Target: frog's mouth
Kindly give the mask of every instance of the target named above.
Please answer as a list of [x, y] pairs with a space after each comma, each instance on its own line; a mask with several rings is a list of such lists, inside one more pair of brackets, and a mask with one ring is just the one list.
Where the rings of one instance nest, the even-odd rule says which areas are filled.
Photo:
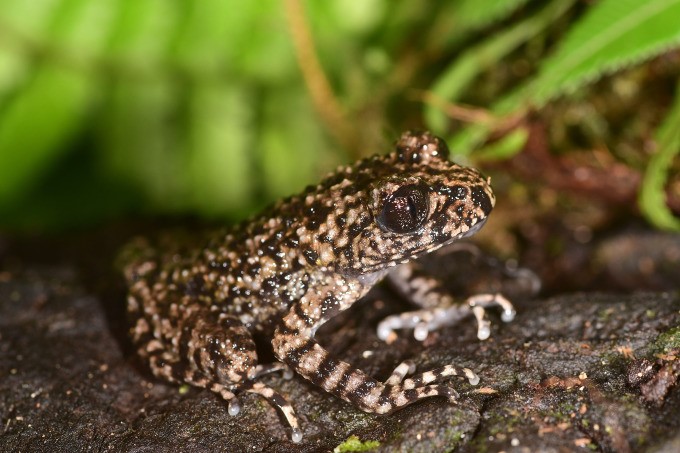
[[458, 235], [446, 241], [445, 246], [459, 239], [463, 239], [464, 238], [469, 237], [475, 234], [484, 226], [488, 219], [489, 218], [484, 218], [476, 223], [465, 232]]
[[432, 247], [422, 251], [407, 261], [413, 260], [447, 246], [459, 240], [472, 236], [478, 232], [485, 224], [488, 218], [484, 218], [476, 223], [467, 230], [465, 232], [461, 232], [455, 235], [445, 241], [438, 244], [433, 245]]

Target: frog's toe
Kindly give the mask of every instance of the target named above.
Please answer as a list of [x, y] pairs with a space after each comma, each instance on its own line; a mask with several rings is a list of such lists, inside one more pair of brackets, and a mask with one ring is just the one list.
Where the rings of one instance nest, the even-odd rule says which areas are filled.
[[505, 322], [509, 322], [514, 319], [516, 312], [511, 302], [499, 294], [480, 294], [468, 298], [465, 304], [452, 306], [445, 308], [439, 308], [423, 309], [386, 317], [378, 326], [377, 334], [380, 339], [389, 343], [396, 339], [396, 330], [405, 329], [413, 329], [414, 338], [419, 341], [424, 341], [432, 331], [438, 330], [442, 327], [456, 324], [472, 314], [477, 322], [477, 336], [481, 341], [489, 338], [491, 331], [491, 325], [486, 314], [486, 308], [497, 306], [502, 309], [501, 319]]
[[239, 398], [234, 397], [230, 402], [229, 400], [228, 409], [228, 414], [231, 416], [235, 416], [239, 414], [241, 409], [241, 405], [239, 400], [237, 399]]
[[398, 365], [394, 370], [390, 376], [385, 382], [386, 385], [397, 385], [401, 383], [407, 375], [413, 374], [416, 368], [414, 362], [410, 360], [406, 360]]
[[480, 294], [472, 296], [467, 299], [467, 305], [471, 307], [474, 315], [477, 321], [478, 331], [477, 335], [480, 340], [484, 340], [489, 338], [491, 333], [490, 326], [490, 322], [487, 317], [486, 312], [486, 308], [494, 306], [498, 306], [503, 310], [501, 316], [502, 322], [509, 322], [513, 320], [516, 314], [514, 307], [511, 302], [500, 294]]
[[[281, 412], [291, 430], [291, 440], [296, 443], [300, 442], [302, 438], [302, 432], [299, 427], [299, 423], [297, 417], [293, 408], [283, 396], [269, 387], [261, 383], [251, 380], [246, 381], [246, 382], [236, 386], [228, 386], [218, 383], [214, 383], [210, 386], [210, 390], [220, 395], [224, 400], [228, 402], [228, 407], [227, 411], [230, 416], [237, 416], [241, 411], [242, 407], [239, 398], [235, 395], [244, 392], [254, 393], [261, 396], [267, 400], [270, 404]], [[280, 370], [286, 370], [289, 368], [282, 364], [273, 364], [273, 366], [259, 366], [254, 369], [260, 372], [260, 375]]]
[[447, 365], [442, 367], [421, 373], [404, 380], [401, 386], [407, 389], [418, 387], [438, 382], [447, 377], [457, 377], [467, 379], [471, 385], [477, 385], [481, 379], [469, 368], [461, 368], [454, 365]]
[[231, 388], [233, 386], [227, 386], [219, 382], [215, 382], [209, 385], [209, 389], [213, 392], [221, 396], [228, 404], [228, 411], [229, 415], [234, 416], [238, 415], [241, 409], [241, 405], [239, 400], [233, 392]]
[[414, 338], [419, 341], [424, 341], [431, 332], [436, 330], [445, 325], [451, 325], [470, 315], [471, 309], [468, 305], [444, 308], [423, 309], [390, 316], [386, 318], [378, 325], [377, 334], [380, 339], [389, 343], [395, 339], [395, 330], [406, 329], [413, 329]]
[[453, 365], [449, 365], [432, 370], [413, 376], [405, 381], [405, 377], [414, 373], [416, 368], [415, 363], [410, 360], [406, 360], [398, 365], [394, 370], [390, 376], [385, 382], [385, 384], [394, 386], [402, 384], [409, 387], [427, 385], [439, 381], [447, 377], [455, 376], [463, 378], [467, 378], [471, 385], [477, 385], [481, 379], [470, 369], [457, 367]]
[[291, 404], [281, 395], [270, 387], [258, 382], [252, 382], [241, 390], [259, 395], [266, 399], [273, 407], [279, 410], [284, 417], [291, 431], [291, 440], [295, 443], [299, 443], [302, 439], [302, 432], [299, 426], [299, 421]]

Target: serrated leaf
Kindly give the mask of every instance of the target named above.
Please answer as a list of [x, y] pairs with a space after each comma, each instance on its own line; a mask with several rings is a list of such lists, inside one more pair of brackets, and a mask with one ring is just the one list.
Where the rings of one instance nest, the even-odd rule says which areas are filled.
[[[535, 15], [531, 16], [475, 46], [467, 51], [451, 65], [445, 69], [430, 89], [435, 98], [455, 102], [478, 74], [500, 61], [508, 54], [546, 28], [572, 6], [574, 0], [558, 0], [550, 3]], [[425, 109], [425, 117], [428, 128], [436, 133], [444, 133], [450, 120], [441, 109], [433, 105], [428, 105]]]
[[[498, 21], [505, 19], [528, 1], [526, 0], [461, 0], [450, 2], [443, 2], [435, 20], [428, 32], [428, 46], [433, 49], [442, 49], [437, 51], [442, 53], [444, 49], [453, 49], [465, 40], [474, 42], [477, 40], [471, 40], [471, 34]], [[495, 63], [499, 60], [492, 60], [488, 63]], [[524, 14], [528, 17], [531, 14]]]
[[562, 42], [558, 51], [545, 61], [536, 79], [523, 89], [523, 93], [529, 93], [528, 99], [535, 105], [540, 106], [555, 96], [568, 92], [604, 74], [654, 56], [680, 43], [680, 0], [604, 0], [591, 8], [585, 17], [576, 24]]
[[[555, 54], [545, 61], [537, 76], [497, 102], [491, 109], [497, 116], [503, 116], [530, 106], [540, 107], [556, 96], [566, 93], [626, 64], [632, 64], [660, 53], [680, 44], [680, 0], [653, 0], [642, 2], [631, 0], [605, 0], [593, 7], [584, 18], [575, 24]], [[491, 131], [489, 125], [472, 125], [451, 138], [451, 142], [458, 144], [462, 153], [467, 152], [484, 141]]]

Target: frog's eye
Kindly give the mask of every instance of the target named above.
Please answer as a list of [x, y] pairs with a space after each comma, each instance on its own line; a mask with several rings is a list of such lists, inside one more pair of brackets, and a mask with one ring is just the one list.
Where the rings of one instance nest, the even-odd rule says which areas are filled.
[[429, 209], [428, 193], [427, 188], [420, 185], [412, 184], [400, 187], [387, 198], [377, 219], [379, 226], [384, 230], [396, 233], [411, 233], [418, 229], [426, 220]]

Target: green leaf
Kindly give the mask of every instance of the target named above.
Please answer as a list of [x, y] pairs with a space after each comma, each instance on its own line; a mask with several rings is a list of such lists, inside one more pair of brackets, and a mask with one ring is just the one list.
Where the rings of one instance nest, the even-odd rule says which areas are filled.
[[184, 208], [188, 205], [188, 183], [185, 175], [186, 159], [181, 152], [178, 142], [182, 132], [175, 127], [175, 115], [179, 108], [177, 100], [178, 92], [170, 81], [161, 77], [132, 82], [126, 79], [113, 83], [108, 91], [99, 123], [101, 150], [99, 155], [102, 172], [109, 176], [137, 189], [143, 194], [143, 201], [147, 201], [162, 210], [176, 210]]
[[[304, 87], [293, 86], [289, 88], [277, 90], [266, 95], [263, 117], [264, 128], [259, 135], [259, 166], [262, 170], [262, 177], [268, 199], [274, 199], [300, 191], [308, 184], [317, 183], [320, 173], [324, 173], [337, 163], [331, 156], [332, 147], [326, 145], [321, 130], [314, 121], [315, 114], [309, 101], [304, 96]], [[291, 115], [291, 111], [296, 113]]]
[[[678, 20], [680, 16], [680, 0], [651, 0], [642, 2], [634, 0], [604, 0], [591, 8], [584, 18], [574, 25], [556, 53], [545, 61], [537, 76], [497, 102], [490, 110], [499, 117], [520, 111], [531, 106], [540, 107], [553, 98], [587, 83], [608, 72], [666, 51], [680, 42], [680, 28]], [[479, 124], [470, 126], [449, 140], [461, 153], [467, 153], [487, 139], [493, 127]]]
[[[446, 69], [430, 89], [435, 98], [454, 103], [481, 72], [498, 63], [505, 56], [513, 51], [546, 28], [572, 6], [574, 0], [558, 0], [550, 3], [538, 13], [495, 35], [491, 38], [471, 48]], [[439, 107], [434, 105], [428, 105], [425, 109], [425, 117], [428, 128], [436, 133], [442, 134], [447, 128], [449, 119]]]
[[243, 19], [237, 31], [249, 23], [255, 2], [247, 2], [251, 5], [244, 4], [242, 9], [235, 7], [230, 1], [216, 0], [202, 0], [197, 2], [184, 2], [182, 7], [180, 7], [182, 20], [178, 29], [178, 35], [175, 44], [174, 58], [194, 77], [209, 77], [218, 75], [225, 61], [220, 57], [226, 51], [234, 53], [233, 31], [228, 26], [234, 16]]
[[450, 7], [446, 13], [452, 15], [455, 19], [457, 23], [469, 29], [475, 29], [484, 27], [494, 22], [505, 18], [527, 2], [527, 0], [461, 0], [449, 3]]
[[191, 178], [191, 190], [194, 205], [202, 212], [209, 215], [222, 215], [226, 212], [242, 209], [251, 205], [255, 180], [252, 170], [254, 155], [253, 149], [255, 129], [251, 125], [254, 112], [254, 103], [249, 93], [239, 87], [228, 84], [218, 84], [204, 83], [192, 90], [189, 105], [189, 120], [188, 141], [186, 150]]
[[36, 0], [32, 1], [18, 0], [0, 0], [0, 107], [4, 103], [6, 95], [8, 97], [24, 83], [30, 74], [32, 59], [24, 50], [33, 42], [39, 42], [44, 35], [54, 11], [60, 0]]
[[188, 185], [185, 169], [186, 160], [178, 143], [183, 130], [176, 126], [177, 113], [181, 106], [178, 99], [181, 93], [176, 82], [169, 74], [167, 64], [168, 56], [180, 19], [180, 8], [176, 3], [163, 0], [119, 0], [119, 6], [104, 55], [119, 71], [104, 94], [100, 115], [97, 119], [99, 135], [99, 164], [102, 172], [111, 179], [120, 181], [144, 195], [137, 200], [138, 205], [149, 203], [160, 210], [171, 211], [187, 208], [189, 204]]
[[2, 0], [2, 4], [0, 10], [0, 23], [3, 31], [13, 33], [30, 39], [34, 39], [42, 35], [49, 24], [53, 16], [58, 10], [61, 0], [34, 0], [30, 1], [22, 0]]
[[34, 180], [63, 150], [62, 145], [79, 127], [90, 93], [90, 84], [79, 75], [70, 71], [53, 68], [45, 68], [40, 71], [26, 88], [20, 93], [0, 116], [0, 204], [28, 188]]
[[331, 15], [336, 19], [340, 30], [351, 35], [358, 35], [367, 33], [373, 31], [385, 15], [388, 6], [386, 0], [364, 0], [356, 2], [348, 2], [345, 0], [332, 0], [327, 2]]
[[254, 2], [242, 2], [235, 0], [202, 0], [198, 2], [185, 2], [183, 9], [183, 21], [178, 31], [174, 55], [175, 60], [194, 77], [224, 77], [225, 74], [231, 77], [246, 77], [252, 80], [261, 80], [278, 81], [283, 77], [298, 73], [283, 13], [282, 2], [275, 0], [261, 0]]
[[495, 142], [494, 142], [475, 152], [475, 157], [477, 161], [484, 160], [504, 160], [512, 157], [521, 151], [526, 144], [529, 136], [529, 132], [525, 127], [521, 127], [514, 130]]
[[470, 40], [470, 34], [495, 22], [505, 19], [528, 1], [526, 0], [458, 0], [449, 2], [442, 2], [434, 20], [428, 31], [427, 46], [431, 49], [438, 49], [437, 52], [441, 52], [441, 49], [454, 48], [466, 39]]
[[[0, 182], [0, 202], [16, 195], [30, 186], [34, 180], [60, 153], [66, 140], [72, 136], [81, 125], [81, 119], [87, 107], [93, 92], [93, 80], [73, 68], [44, 65], [37, 70], [32, 81], [18, 94], [0, 115], [0, 168], [4, 172]], [[68, 45], [80, 44], [83, 48], [93, 50], [102, 46], [109, 30], [108, 24], [112, 11], [112, 0], [93, 2], [86, 0], [63, 0], [52, 16], [47, 34], [56, 43]]]
[[[562, 42], [557, 52], [545, 61], [537, 77], [520, 90], [520, 96], [536, 106], [541, 106], [554, 97], [569, 92], [607, 73], [652, 57], [680, 44], [680, 0], [603, 0], [591, 8], [583, 19], [574, 25]], [[514, 97], [507, 107], [517, 106], [517, 102]]]
[[657, 151], [651, 158], [646, 169], [639, 197], [640, 208], [645, 216], [657, 227], [671, 230], [680, 231], [680, 219], [672, 214], [666, 203], [664, 187], [668, 176], [668, 172], [674, 160], [680, 153], [680, 85], [678, 85], [674, 102], [670, 112], [657, 132], [656, 140], [657, 144]]
[[164, 0], [119, 0], [119, 6], [116, 18], [113, 22], [113, 28], [105, 54], [110, 59], [114, 61], [117, 68], [122, 69], [123, 75], [156, 73], [150, 76], [155, 77], [163, 70], [168, 70], [160, 65], [166, 63], [167, 55], [179, 21], [180, 12], [177, 3]]

